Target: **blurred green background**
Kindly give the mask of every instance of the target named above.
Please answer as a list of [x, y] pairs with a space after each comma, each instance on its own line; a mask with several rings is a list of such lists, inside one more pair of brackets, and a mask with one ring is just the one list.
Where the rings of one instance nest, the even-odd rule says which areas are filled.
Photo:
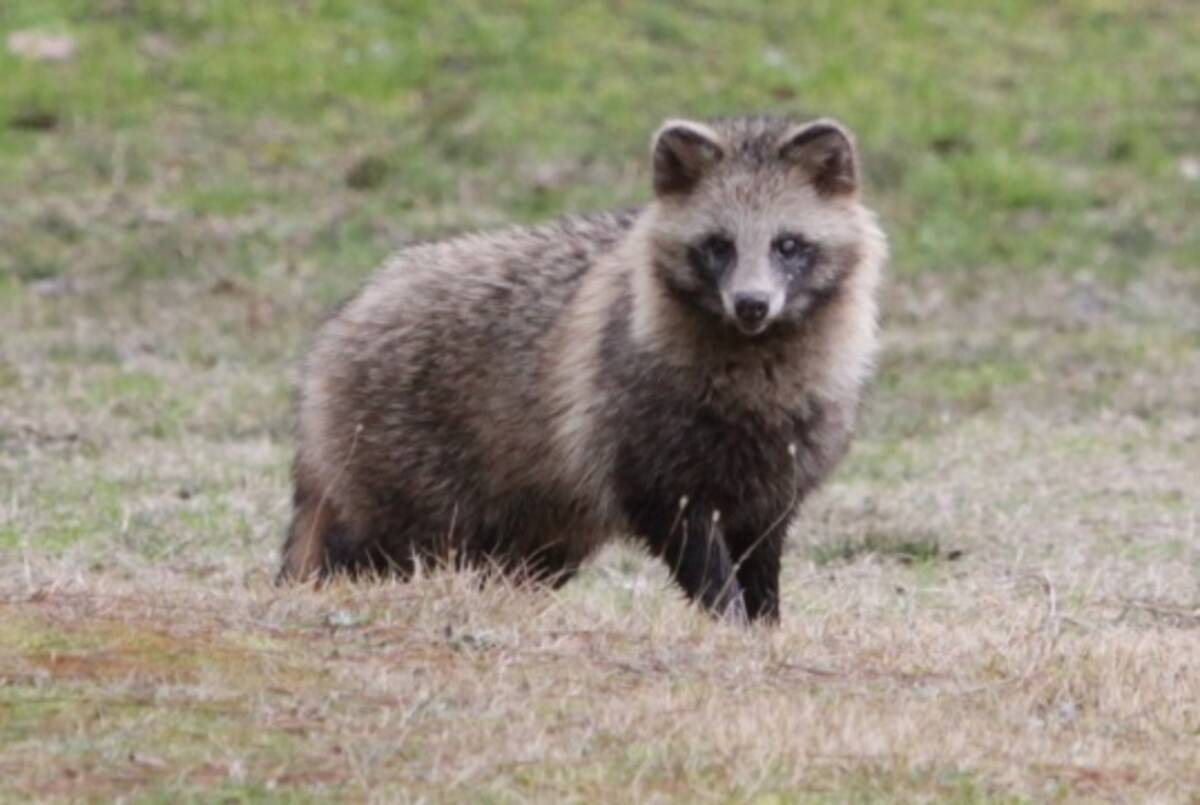
[[1200, 148], [1200, 16], [1193, 2], [883, 2], [631, 2], [302, 0], [246, 3], [235, 0], [3, 0], [0, 31], [67, 34], [75, 52], [58, 63], [0, 50], [0, 273], [10, 293], [31, 280], [91, 274], [122, 281], [208, 273], [259, 278], [290, 264], [336, 274], [327, 295], [341, 294], [388, 249], [412, 237], [639, 201], [647, 196], [644, 158], [647, 136], [666, 115], [716, 116], [759, 111], [840, 117], [858, 132], [865, 154], [873, 197], [896, 241], [896, 272], [1089, 271], [1120, 278], [1158, 266], [1200, 263], [1196, 180], [1187, 176]]

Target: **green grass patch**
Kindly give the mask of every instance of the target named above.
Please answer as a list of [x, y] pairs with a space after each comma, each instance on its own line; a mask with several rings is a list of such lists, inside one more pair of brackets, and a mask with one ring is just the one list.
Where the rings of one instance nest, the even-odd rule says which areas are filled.
[[853, 562], [871, 556], [894, 560], [907, 565], [926, 565], [941, 562], [953, 562], [963, 557], [963, 550], [956, 548], [944, 548], [938, 535], [929, 534], [903, 535], [871, 532], [860, 538], [847, 538], [828, 543], [811, 546], [807, 553], [814, 563], [820, 566]]
[[[0, 31], [41, 30], [74, 36], [76, 55], [65, 63], [41, 63], [0, 51], [0, 171], [14, 180], [0, 198], [31, 182], [55, 190], [44, 199], [79, 197], [116, 183], [133, 199], [180, 204], [185, 230], [205, 216], [242, 216], [266, 209], [291, 220], [328, 209], [303, 225], [320, 231], [320, 219], [360, 216], [359, 223], [317, 251], [322, 265], [356, 264], [364, 243], [372, 260], [403, 236], [624, 203], [646, 198], [645, 141], [657, 122], [670, 114], [719, 115], [765, 110], [842, 116], [859, 132], [879, 203], [896, 241], [896, 266], [900, 272], [1006, 270], [1041, 272], [1086, 264], [1090, 270], [1124, 275], [1151, 255], [1195, 255], [1198, 236], [1185, 222], [1190, 189], [1177, 164], [1194, 149], [1182, 133], [1199, 125], [1195, 17], [1175, 3], [1155, 8], [1080, 0], [1051, 8], [1023, 2], [997, 7], [942, 5], [899, 10], [885, 4], [782, 6], [762, 0], [734, 8], [705, 3], [684, 10], [527, 2], [383, 4], [328, 0], [308, 5], [234, 2], [94, 4], [69, 0], [6, 3]], [[6, 249], [6, 269], [29, 281], [71, 271], [130, 271], [142, 279], [186, 274], [206, 265], [209, 258], [129, 232], [80, 257], [55, 235], [31, 238], [30, 209], [15, 213], [20, 250]], [[293, 227], [238, 234], [255, 247], [221, 246], [211, 258], [250, 273], [294, 251]], [[43, 132], [19, 127], [11, 121], [41, 115], [54, 119]], [[1138, 61], [1139, 71], [1118, 67], [1117, 53]]]

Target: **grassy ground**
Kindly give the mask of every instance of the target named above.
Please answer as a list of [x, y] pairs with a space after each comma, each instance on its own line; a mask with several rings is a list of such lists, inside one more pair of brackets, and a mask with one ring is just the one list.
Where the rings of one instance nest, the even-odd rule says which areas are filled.
[[[0, 798], [390, 799], [875, 801], [1186, 800], [1200, 790], [1200, 148], [1200, 18], [1188, 0], [968, 3], [689, 3], [407, 2], [353, 0], [3, 0], [0, 35], [31, 31], [72, 36], [74, 55], [55, 63], [0, 48]], [[659, 568], [627, 550], [612, 550], [560, 594], [477, 585], [465, 575], [439, 574], [407, 585], [279, 591], [269, 583], [287, 513], [291, 368], [309, 327], [389, 250], [411, 238], [645, 199], [645, 138], [663, 116], [767, 110], [839, 115], [860, 132], [875, 201], [894, 239], [883, 365], [862, 438], [836, 478], [808, 507], [786, 563], [783, 628], [740, 633], [685, 608]]]

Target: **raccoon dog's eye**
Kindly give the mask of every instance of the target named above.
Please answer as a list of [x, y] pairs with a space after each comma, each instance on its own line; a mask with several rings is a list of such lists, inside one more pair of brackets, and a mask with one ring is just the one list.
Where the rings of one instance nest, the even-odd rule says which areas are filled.
[[718, 267], [723, 267], [732, 262], [736, 255], [736, 247], [732, 240], [724, 236], [718, 235], [712, 235], [705, 239], [702, 245], [703, 250], [710, 263]]
[[736, 260], [736, 245], [731, 239], [723, 235], [710, 235], [689, 249], [689, 259], [693, 267], [701, 277], [710, 282], [716, 282]]
[[787, 266], [795, 268], [807, 266], [812, 260], [816, 251], [815, 245], [797, 236], [785, 235], [775, 239], [772, 244], [772, 249]]

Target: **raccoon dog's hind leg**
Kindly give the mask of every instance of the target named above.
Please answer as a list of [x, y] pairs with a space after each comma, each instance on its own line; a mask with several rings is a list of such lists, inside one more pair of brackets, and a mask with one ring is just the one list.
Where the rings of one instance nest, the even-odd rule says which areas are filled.
[[298, 482], [294, 498], [294, 512], [283, 550], [283, 560], [276, 582], [307, 582], [323, 576], [327, 572], [326, 545], [329, 533], [338, 527], [332, 508]]
[[324, 579], [338, 571], [343, 571], [353, 575], [372, 570], [379, 571], [386, 569], [386, 559], [354, 541], [346, 526], [339, 520], [336, 508], [319, 486], [314, 483], [302, 464], [297, 462], [295, 473], [294, 512], [282, 553], [282, 563], [276, 579], [277, 583], [304, 582]]

